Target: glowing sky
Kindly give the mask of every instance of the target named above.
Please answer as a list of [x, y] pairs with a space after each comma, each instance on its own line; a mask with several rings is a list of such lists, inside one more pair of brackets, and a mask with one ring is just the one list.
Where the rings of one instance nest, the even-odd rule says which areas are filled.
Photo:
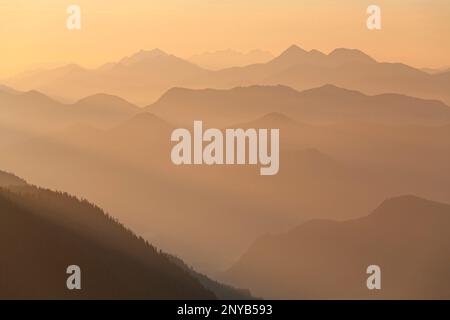
[[[182, 57], [189, 57], [194, 53], [231, 48], [245, 51], [257, 48], [271, 51], [275, 55], [294, 43], [306, 49], [317, 49], [327, 52], [337, 47], [358, 48], [380, 60], [387, 61], [400, 61], [419, 67], [438, 67], [450, 65], [450, 0], [224, 0], [130, 0], [126, 1], [86, 0], [0, 0], [0, 78], [24, 70], [54, 63], [78, 63], [87, 67], [93, 67], [105, 62], [114, 61], [141, 49], [159, 48]], [[66, 10], [69, 4], [78, 4], [82, 10], [82, 30], [69, 32], [66, 27]], [[366, 7], [371, 4], [378, 4], [382, 10], [382, 31], [369, 31], [366, 27]]]

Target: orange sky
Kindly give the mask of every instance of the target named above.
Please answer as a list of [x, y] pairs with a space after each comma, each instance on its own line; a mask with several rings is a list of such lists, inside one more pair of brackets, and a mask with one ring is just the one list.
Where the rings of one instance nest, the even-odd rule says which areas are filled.
[[[189, 57], [193, 54], [213, 50], [232, 48], [245, 51], [257, 48], [267, 50], [277, 54], [294, 42], [306, 49], [317, 49], [327, 52], [337, 47], [358, 48], [380, 60], [389, 61], [400, 61], [420, 67], [437, 67], [450, 65], [450, 1], [446, 0], [220, 0], [136, 0], [120, 1], [98, 0], [0, 0], [0, 78], [20, 71], [54, 63], [78, 63], [87, 67], [93, 67], [108, 61], [114, 61], [141, 49], [159, 48], [182, 57]], [[382, 9], [383, 29], [379, 31], [368, 31], [365, 25], [367, 16], [366, 9], [369, 4], [379, 4]], [[82, 28], [79, 32], [66, 30], [66, 10], [69, 4], [78, 4], [82, 10]]]

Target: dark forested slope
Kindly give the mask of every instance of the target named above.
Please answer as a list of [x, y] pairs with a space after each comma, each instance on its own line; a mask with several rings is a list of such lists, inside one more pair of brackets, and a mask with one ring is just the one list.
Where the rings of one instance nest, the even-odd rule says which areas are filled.
[[[107, 215], [98, 207], [69, 195], [26, 185], [24, 181], [5, 173], [0, 173], [0, 299], [77, 299], [81, 298], [142, 299], [215, 299], [214, 295], [202, 286], [198, 280], [170, 260], [164, 253], [160, 252]], [[69, 276], [66, 272], [68, 265], [78, 265], [81, 269], [81, 290], [67, 290], [66, 281]]]

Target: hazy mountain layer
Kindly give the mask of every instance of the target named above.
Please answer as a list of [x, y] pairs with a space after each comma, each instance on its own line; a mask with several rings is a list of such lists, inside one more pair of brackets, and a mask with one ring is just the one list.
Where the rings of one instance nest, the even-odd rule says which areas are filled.
[[258, 50], [254, 50], [244, 53], [230, 49], [225, 50], [221, 50], [212, 52], [207, 52], [200, 54], [195, 55], [190, 58], [189, 61], [204, 68], [212, 70], [218, 70], [231, 67], [242, 67], [248, 65], [259, 63], [265, 63], [274, 58], [271, 53], [266, 51]]
[[[403, 196], [385, 201], [367, 217], [340, 222], [324, 220], [313, 220], [283, 234], [266, 236], [256, 241], [233, 267], [224, 274], [224, 278], [234, 284], [249, 287], [257, 294], [269, 298], [310, 299], [450, 299], [450, 236], [448, 232], [450, 225], [450, 205], [426, 200], [411, 196]], [[368, 290], [366, 286], [366, 268], [371, 265], [378, 265], [381, 269], [381, 290]]]
[[278, 56], [265, 63], [251, 64], [247, 66], [237, 66], [216, 71], [208, 70], [157, 49], [149, 51], [141, 51], [114, 63], [108, 63], [97, 69], [87, 69], [74, 65], [69, 65], [54, 69], [22, 74], [10, 79], [6, 84], [21, 90], [39, 90], [53, 96], [57, 96], [76, 101], [82, 97], [101, 92], [120, 96], [140, 105], [148, 105], [169, 89], [175, 86], [193, 88], [230, 88], [238, 86], [259, 85], [287, 85], [299, 90], [331, 84], [342, 87], [358, 90], [368, 94], [394, 93], [439, 100], [450, 103], [450, 72], [433, 74], [399, 63], [388, 63], [378, 62], [366, 54], [356, 49], [337, 48], [328, 54], [315, 50], [307, 51], [297, 46], [293, 45]]

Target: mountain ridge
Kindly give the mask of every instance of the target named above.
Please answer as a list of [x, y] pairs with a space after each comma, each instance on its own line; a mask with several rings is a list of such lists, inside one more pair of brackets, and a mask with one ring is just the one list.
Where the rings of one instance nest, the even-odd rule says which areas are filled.
[[[450, 238], [446, 230], [450, 225], [450, 205], [410, 195], [388, 198], [367, 216], [344, 221], [326, 220], [311, 220], [300, 225], [283, 234], [265, 236], [254, 242], [247, 251], [224, 275], [223, 279], [235, 285], [244, 285], [249, 288], [256, 294], [266, 298], [285, 299], [449, 299], [449, 263], [446, 249], [450, 248]], [[382, 272], [382, 290], [369, 291], [366, 287], [366, 268], [373, 264], [380, 265]]]
[[153, 113], [171, 122], [187, 124], [199, 118], [210, 121], [215, 125], [222, 126], [251, 121], [272, 112], [282, 113], [298, 122], [335, 122], [351, 120], [395, 124], [423, 123], [444, 125], [450, 123], [450, 108], [444, 103], [436, 100], [416, 98], [400, 94], [392, 93], [376, 95], [367, 95], [355, 90], [344, 89], [333, 85], [327, 84], [320, 87], [299, 91], [284, 85], [272, 86], [264, 86], [258, 85], [228, 89], [201, 89], [173, 88], [164, 93], [155, 103], [144, 108], [145, 111]]
[[[10, 79], [6, 84], [21, 90], [37, 89], [53, 96], [62, 96], [73, 100], [97, 92], [105, 92], [123, 97], [141, 106], [155, 100], [171, 87], [179, 86], [193, 88], [228, 88], [258, 84], [263, 85], [283, 84], [301, 90], [330, 83], [340, 87], [349, 88], [373, 95], [388, 92], [417, 96], [422, 98], [435, 99], [450, 103], [450, 82], [445, 73], [431, 74], [401, 63], [393, 63], [379, 62], [360, 50], [356, 49], [338, 48], [326, 54], [314, 49], [307, 51], [296, 45], [292, 45], [271, 60], [248, 65], [231, 67], [212, 71], [198, 66], [186, 60], [158, 49], [148, 51], [142, 50], [116, 62], [106, 64], [99, 68], [90, 70], [73, 67], [66, 67]], [[128, 84], [124, 88], [123, 83]]]

